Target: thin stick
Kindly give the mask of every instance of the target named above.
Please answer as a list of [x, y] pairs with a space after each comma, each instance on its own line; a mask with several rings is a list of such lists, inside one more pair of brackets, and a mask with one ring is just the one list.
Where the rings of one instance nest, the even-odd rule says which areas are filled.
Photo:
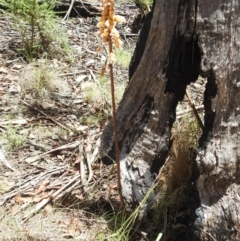
[[68, 19], [69, 16], [72, 10], [75, 0], [71, 0], [71, 3], [69, 8], [66, 14], [62, 20], [62, 21], [66, 21], [64, 20]]
[[58, 122], [52, 118], [36, 107], [32, 107], [31, 105], [24, 101], [20, 99], [21, 102], [27, 106], [34, 109], [36, 111], [37, 111], [49, 119], [53, 122], [61, 127], [66, 130], [72, 129], [69, 127], [65, 126], [62, 124]]
[[64, 166], [59, 167], [53, 170], [48, 171], [44, 173], [42, 173], [38, 176], [33, 178], [29, 178], [28, 180], [24, 181], [17, 186], [19, 187], [16, 187], [11, 191], [7, 193], [2, 196], [1, 197], [0, 202], [0, 206], [2, 205], [9, 199], [24, 191], [28, 191], [29, 189], [33, 188], [32, 183], [36, 183], [39, 179], [40, 180], [44, 178], [47, 179], [49, 176], [59, 174], [59, 172], [66, 170], [67, 166], [64, 165]]
[[39, 203], [35, 209], [33, 209], [30, 213], [23, 217], [22, 221], [23, 223], [25, 222], [36, 213], [45, 206], [48, 204], [46, 203], [48, 203], [54, 199], [67, 188], [72, 184], [78, 179], [80, 178], [80, 174], [78, 173], [76, 176], [61, 188], [54, 193], [49, 195], [49, 197], [45, 199], [44, 199]]
[[[124, 209], [124, 205], [125, 207], [124, 200], [122, 194], [121, 178], [120, 163], [119, 147], [118, 138], [117, 125], [116, 110], [115, 101], [114, 86], [113, 67], [113, 65], [111, 61], [109, 64], [110, 73], [111, 85], [112, 109], [113, 121], [114, 131], [115, 143], [116, 153], [117, 171], [117, 175], [118, 189], [119, 191], [121, 204]], [[113, 52], [112, 47], [112, 39], [110, 35], [109, 40], [109, 52], [110, 54]]]
[[186, 90], [186, 95], [189, 101], [191, 107], [193, 111], [199, 125], [203, 132], [204, 129], [204, 126], [195, 107], [195, 106], [194, 102], [193, 102], [189, 92], [190, 91]]

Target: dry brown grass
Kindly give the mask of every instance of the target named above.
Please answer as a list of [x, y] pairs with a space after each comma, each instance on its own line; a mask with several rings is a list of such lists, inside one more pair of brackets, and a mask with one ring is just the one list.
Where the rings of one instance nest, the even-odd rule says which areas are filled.
[[179, 216], [187, 216], [186, 204], [187, 200], [186, 191], [189, 185], [192, 172], [192, 166], [198, 142], [202, 132], [195, 118], [192, 114], [187, 114], [182, 118], [177, 120], [174, 124], [172, 132], [172, 146], [164, 166], [163, 167], [159, 176], [159, 184], [157, 188], [157, 203], [154, 208], [154, 222], [160, 223], [162, 227], [163, 240], [174, 240], [180, 233], [184, 231], [184, 225], [183, 225], [177, 221]]
[[63, 79], [59, 77], [53, 65], [52, 68], [47, 61], [41, 60], [34, 63], [30, 64], [26, 67], [23, 70], [19, 80], [19, 84], [21, 88], [22, 96], [30, 96], [35, 99], [40, 99], [41, 102], [43, 99], [48, 100], [55, 95], [52, 94], [58, 93], [64, 95], [70, 94], [72, 90], [67, 82]]
[[39, 213], [32, 217], [30, 221], [23, 223], [21, 219], [23, 214], [21, 213], [13, 215], [3, 208], [0, 208], [0, 241], [53, 241], [57, 240], [61, 241], [72, 240], [87, 240], [91, 241], [96, 240], [111, 240], [109, 239], [104, 239], [112, 235], [112, 231], [108, 227], [109, 220], [106, 212], [106, 215], [98, 216], [92, 213], [83, 210], [73, 209], [54, 209], [53, 212], [46, 216], [43, 215], [44, 211]]

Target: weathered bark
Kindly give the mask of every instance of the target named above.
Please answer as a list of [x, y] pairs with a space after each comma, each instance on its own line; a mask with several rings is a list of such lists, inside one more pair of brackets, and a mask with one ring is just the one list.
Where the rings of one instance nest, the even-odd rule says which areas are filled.
[[[150, 30], [143, 33], [137, 46], [140, 50], [135, 55], [137, 59], [132, 63], [131, 78], [130, 83], [119, 106], [117, 114], [119, 135], [123, 193], [126, 200], [130, 205], [140, 202], [154, 180], [154, 174], [163, 164], [170, 146], [170, 131], [175, 118], [175, 109], [178, 101], [182, 99], [186, 89], [186, 85], [196, 80], [199, 74], [208, 78], [204, 97], [205, 115], [205, 126], [196, 159], [197, 169], [199, 173], [196, 183], [200, 199], [199, 207], [196, 211], [195, 232], [198, 240], [240, 240], [240, 198], [238, 194], [240, 190], [240, 130], [239, 126], [240, 120], [240, 56], [239, 52], [240, 48], [240, 0], [178, 0], [156, 0], [152, 15], [148, 18]], [[102, 138], [102, 150], [114, 158], [114, 144], [112, 123], [110, 122], [106, 128]], [[153, 198], [153, 194], [149, 199], [150, 204]]]
[[199, 1], [199, 6], [197, 24], [197, 29], [199, 38], [198, 42], [202, 52], [201, 68], [202, 74], [208, 76], [208, 83], [206, 87], [204, 102], [206, 114], [205, 119], [206, 128], [197, 157], [197, 163], [199, 168], [200, 174], [197, 184], [200, 196], [201, 206], [197, 211], [198, 217], [196, 221], [196, 226], [200, 227], [201, 240], [240, 240], [240, 198], [238, 194], [240, 190], [240, 171], [239, 167], [240, 163], [240, 130], [239, 126], [240, 122], [240, 74], [239, 70], [240, 64], [240, 21], [239, 17], [240, 13], [240, 1], [219, 1]]
[[[187, 84], [195, 80], [198, 76], [197, 66], [199, 65], [200, 57], [199, 52], [193, 39], [194, 21], [191, 17], [194, 13], [195, 9], [194, 3], [182, 2], [183, 9], [179, 7], [175, 0], [170, 0], [166, 1], [156, 1], [152, 18], [150, 14], [147, 24], [151, 26], [150, 30], [143, 28], [142, 37], [137, 47], [139, 49], [135, 55], [135, 59], [132, 64], [132, 69], [136, 69], [136, 71], [130, 71], [130, 75], [133, 74], [129, 85], [119, 106], [117, 114], [121, 162], [122, 174], [123, 194], [128, 204], [139, 203], [145, 195], [151, 185], [152, 185], [155, 175], [164, 162], [170, 146], [170, 131], [175, 118], [175, 110], [178, 100], [183, 98]], [[106, 128], [102, 138], [102, 148], [103, 152], [114, 158], [114, 150], [113, 127], [111, 121]], [[188, 26], [189, 31], [187, 34], [187, 42], [184, 35]], [[192, 55], [192, 48], [195, 47], [195, 55]]]

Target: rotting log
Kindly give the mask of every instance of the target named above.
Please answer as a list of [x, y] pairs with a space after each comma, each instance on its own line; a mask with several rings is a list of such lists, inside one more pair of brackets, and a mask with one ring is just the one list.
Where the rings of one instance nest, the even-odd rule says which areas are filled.
[[101, 10], [98, 6], [94, 6], [94, 5], [88, 2], [87, 2], [76, 0], [60, 0], [56, 6], [54, 11], [61, 12], [61, 14], [64, 14], [64, 12], [67, 12], [71, 5], [72, 1], [73, 1], [73, 7], [71, 11], [70, 16], [74, 16], [79, 15], [83, 17], [87, 17], [100, 16], [101, 14]]
[[[123, 194], [128, 205], [133, 206], [139, 203], [150, 188], [159, 169], [163, 165], [171, 144], [170, 137], [170, 132], [175, 119], [176, 105], [183, 98], [188, 84], [195, 81], [199, 75], [207, 78], [204, 100], [205, 115], [204, 120], [204, 128], [195, 162], [196, 166], [192, 185], [197, 191], [194, 195], [196, 214], [193, 221], [192, 240], [240, 240], [240, 198], [239, 194], [240, 172], [240, 74], [239, 70], [240, 60], [240, 0], [235, 0], [156, 0], [152, 12], [148, 17], [142, 30], [130, 68], [130, 82], [119, 105], [117, 113], [122, 178]], [[103, 161], [110, 162], [109, 156], [114, 159], [114, 142], [112, 121], [106, 127], [102, 137], [102, 145]], [[154, 200], [154, 193], [149, 197], [148, 206]]]

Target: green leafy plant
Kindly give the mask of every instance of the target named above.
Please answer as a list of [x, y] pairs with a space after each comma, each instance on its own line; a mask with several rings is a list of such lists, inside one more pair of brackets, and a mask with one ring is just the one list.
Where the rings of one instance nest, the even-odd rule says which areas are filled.
[[19, 50], [28, 61], [32, 61], [33, 59], [38, 58], [43, 54], [49, 56], [57, 53], [62, 54], [69, 54], [69, 50], [68, 41], [66, 37], [63, 32], [58, 25], [55, 19], [56, 18], [55, 14], [53, 10], [57, 2], [56, 0], [49, 1], [35, 0], [0, 0], [0, 4], [5, 7], [12, 18], [13, 19], [13, 23], [12, 27], [20, 33], [21, 39], [21, 46]]
[[7, 127], [6, 131], [4, 132], [2, 136], [5, 141], [5, 144], [4, 142], [7, 151], [14, 150], [18, 148], [24, 143], [25, 139], [26, 138], [22, 135], [18, 134], [18, 132], [16, 128], [11, 124], [10, 123]]
[[153, 4], [153, 0], [135, 0], [135, 3], [140, 6], [142, 13], [145, 14], [149, 13], [151, 10], [151, 8]]

